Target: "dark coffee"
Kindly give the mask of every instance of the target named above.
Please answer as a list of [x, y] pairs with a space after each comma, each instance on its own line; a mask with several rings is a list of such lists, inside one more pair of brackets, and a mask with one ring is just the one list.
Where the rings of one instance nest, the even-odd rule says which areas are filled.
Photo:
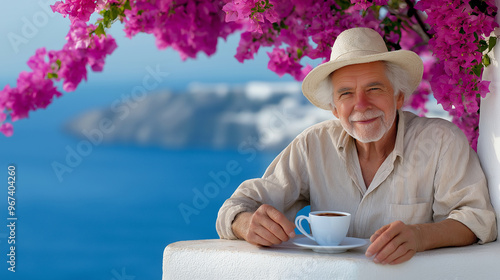
[[330, 217], [339, 216], [346, 216], [345, 214], [337, 213], [320, 213], [315, 215], [320, 216], [332, 216]]

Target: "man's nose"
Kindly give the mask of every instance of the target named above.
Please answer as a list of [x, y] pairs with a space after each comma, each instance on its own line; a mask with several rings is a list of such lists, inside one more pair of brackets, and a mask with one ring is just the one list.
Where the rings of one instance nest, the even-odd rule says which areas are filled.
[[360, 89], [357, 93], [356, 91], [355, 106], [355, 110], [363, 112], [371, 106], [371, 104], [367, 95], [365, 91], [361, 90]]

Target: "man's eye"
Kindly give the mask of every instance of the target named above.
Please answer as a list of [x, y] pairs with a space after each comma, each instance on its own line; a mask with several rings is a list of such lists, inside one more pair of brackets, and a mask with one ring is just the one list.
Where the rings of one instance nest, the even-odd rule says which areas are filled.
[[382, 90], [380, 88], [374, 87], [375, 88], [370, 88], [369, 91], [373, 91]]
[[345, 96], [350, 94], [353, 92], [344, 92], [340, 93], [341, 98], [343, 96]]

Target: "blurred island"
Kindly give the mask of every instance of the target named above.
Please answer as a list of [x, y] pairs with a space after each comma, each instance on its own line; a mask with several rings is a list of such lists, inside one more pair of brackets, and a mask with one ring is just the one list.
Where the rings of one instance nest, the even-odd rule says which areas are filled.
[[[170, 92], [166, 91], [153, 93], [133, 92], [111, 103], [109, 107], [88, 111], [68, 122], [64, 128], [67, 132], [80, 138], [87, 139], [95, 144], [103, 142], [113, 144], [117, 143], [147, 146], [157, 146], [172, 149], [199, 148], [218, 149], [237, 149], [242, 150], [250, 147], [258, 150], [279, 151], [288, 145], [294, 137], [308, 127], [322, 121], [335, 118], [331, 112], [314, 107], [302, 94], [299, 82], [250, 82], [243, 85], [215, 84], [191, 83], [185, 92]], [[449, 119], [448, 114], [434, 101], [428, 103], [429, 115]]]
[[131, 93], [111, 103], [109, 107], [87, 111], [65, 124], [65, 131], [80, 138], [95, 142], [133, 144], [179, 149], [188, 148], [229, 149], [243, 149], [248, 145], [260, 150], [282, 150], [292, 139], [306, 128], [314, 124], [334, 117], [331, 112], [314, 107], [301, 93], [300, 83], [294, 82], [275, 83], [265, 82], [250, 82], [243, 85], [215, 84], [191, 83], [185, 92], [172, 92], [166, 91], [150, 93]]

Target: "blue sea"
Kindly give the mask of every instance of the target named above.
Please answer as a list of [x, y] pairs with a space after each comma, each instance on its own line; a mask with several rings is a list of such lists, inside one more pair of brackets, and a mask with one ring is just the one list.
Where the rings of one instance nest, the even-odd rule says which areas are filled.
[[[128, 144], [92, 144], [66, 134], [62, 128], [67, 121], [90, 109], [108, 106], [124, 92], [129, 92], [132, 85], [122, 84], [84, 84], [75, 92], [65, 94], [46, 109], [33, 112], [28, 119], [14, 122], [15, 132], [11, 138], [0, 136], [0, 178], [3, 182], [0, 191], [0, 226], [0, 271], [0, 279], [69, 279], [73, 280], [82, 279], [160, 279], [162, 274], [162, 257], [164, 248], [171, 243], [183, 240], [208, 239], [218, 238], [215, 228], [215, 222], [219, 208], [241, 182], [249, 178], [260, 177], [278, 152], [257, 152], [255, 157], [232, 150], [187, 149], [175, 150], [159, 147]], [[15, 216], [8, 216], [8, 166], [15, 166]], [[9, 241], [15, 240], [15, 272], [9, 272], [10, 245]], [[16, 217], [14, 237], [9, 238], [12, 233], [7, 225], [12, 221], [9, 217]], [[184, 213], [179, 209], [189, 209]]]

